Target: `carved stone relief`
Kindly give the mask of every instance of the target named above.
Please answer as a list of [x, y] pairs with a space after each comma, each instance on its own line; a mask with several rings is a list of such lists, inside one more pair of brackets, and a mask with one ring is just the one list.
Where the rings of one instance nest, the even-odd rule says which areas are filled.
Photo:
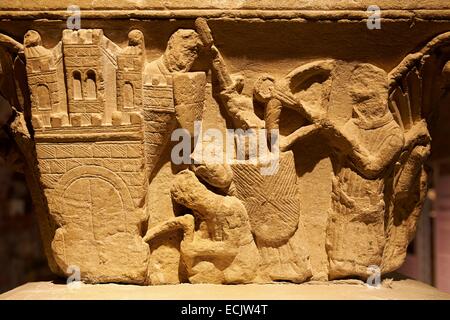
[[[431, 140], [427, 122], [446, 91], [439, 83], [447, 67], [450, 34], [441, 34], [420, 50], [409, 55], [389, 73], [371, 63], [328, 58], [291, 66], [285, 77], [261, 71], [249, 85], [245, 74], [232, 74], [222, 49], [205, 19], [198, 17], [191, 29], [181, 28], [173, 32], [162, 55], [154, 61], [147, 59], [148, 44], [140, 30], [130, 30], [126, 46], [110, 41], [101, 29], [64, 30], [59, 43], [52, 47], [43, 46], [42, 35], [30, 29], [24, 36], [24, 45], [1, 34], [2, 70], [16, 70], [14, 92], [8, 100], [16, 116], [10, 126], [25, 157], [29, 182], [50, 265], [55, 273], [68, 276], [70, 266], [79, 266], [83, 282], [114, 282], [153, 285], [185, 282], [231, 284], [285, 281], [300, 283], [311, 280], [332, 280], [352, 277], [366, 279], [375, 265], [384, 273], [397, 269], [404, 261], [408, 244], [413, 237], [427, 188], [427, 175], [424, 164], [430, 153]], [[325, 209], [323, 231], [316, 232], [313, 199], [307, 197], [305, 186], [317, 186]], [[312, 141], [323, 157], [311, 166], [319, 168], [320, 181], [311, 180], [307, 154], [301, 150]], [[185, 149], [177, 145], [180, 137], [187, 137]], [[170, 160], [174, 152], [188, 162]], [[223, 161], [213, 161], [204, 154], [210, 152]], [[2, 72], [3, 86], [10, 80]], [[251, 150], [257, 150], [258, 158], [252, 158]], [[29, 101], [30, 113], [24, 107]]]

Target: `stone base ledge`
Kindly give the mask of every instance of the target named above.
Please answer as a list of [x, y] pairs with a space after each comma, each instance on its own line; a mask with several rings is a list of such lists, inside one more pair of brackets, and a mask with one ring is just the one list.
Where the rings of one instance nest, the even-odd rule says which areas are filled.
[[0, 300], [106, 300], [115, 299], [146, 300], [323, 300], [450, 300], [450, 294], [439, 291], [433, 287], [417, 281], [406, 279], [385, 282], [380, 288], [369, 287], [361, 282], [357, 281], [336, 281], [327, 283], [319, 282], [312, 282], [298, 285], [292, 284], [240, 285], [229, 286], [213, 285], [195, 285], [189, 284], [158, 286], [143, 286], [112, 284], [100, 284], [94, 285], [81, 283], [78, 288], [52, 282], [36, 282], [28, 283], [10, 291], [0, 295]]

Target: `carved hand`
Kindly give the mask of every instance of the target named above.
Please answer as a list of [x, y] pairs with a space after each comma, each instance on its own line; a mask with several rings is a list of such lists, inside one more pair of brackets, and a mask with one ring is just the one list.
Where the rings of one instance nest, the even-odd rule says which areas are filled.
[[412, 147], [416, 144], [422, 144], [426, 145], [427, 144], [431, 141], [431, 137], [428, 130], [426, 121], [424, 120], [420, 120], [422, 121], [417, 122], [412, 128], [405, 133], [405, 147], [407, 148]]
[[336, 130], [336, 127], [332, 120], [331, 121], [328, 117], [327, 119], [324, 114], [317, 114], [315, 118], [316, 120], [316, 121], [321, 128], [325, 130]]
[[350, 155], [354, 155], [360, 161], [364, 163], [369, 163], [372, 161], [370, 153], [364, 148], [361, 145], [355, 137], [351, 132], [346, 132], [330, 119], [325, 117], [323, 117], [317, 121], [322, 131], [329, 141], [331, 146], [340, 151]]

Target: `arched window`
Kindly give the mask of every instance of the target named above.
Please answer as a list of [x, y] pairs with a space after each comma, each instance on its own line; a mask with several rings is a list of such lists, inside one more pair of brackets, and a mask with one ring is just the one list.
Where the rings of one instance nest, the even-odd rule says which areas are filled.
[[97, 92], [96, 75], [94, 71], [93, 70], [89, 70], [87, 73], [86, 86], [86, 98], [89, 99], [96, 99], [97, 97]]
[[124, 85], [123, 90], [123, 105], [124, 109], [130, 109], [134, 108], [134, 90], [133, 86], [130, 82], [126, 82]]
[[37, 90], [37, 99], [38, 109], [43, 111], [46, 110], [51, 110], [51, 100], [49, 90], [47, 86], [45, 85], [38, 85]]
[[82, 88], [81, 73], [78, 71], [74, 71], [73, 74], [73, 99], [76, 100], [82, 100], [83, 98], [82, 92]]

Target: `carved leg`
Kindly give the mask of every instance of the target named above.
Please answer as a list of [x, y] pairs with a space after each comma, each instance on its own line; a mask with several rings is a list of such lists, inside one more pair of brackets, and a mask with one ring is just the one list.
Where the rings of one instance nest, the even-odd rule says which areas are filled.
[[327, 228], [326, 249], [328, 254], [329, 264], [329, 279], [337, 279], [352, 276], [365, 278], [372, 273], [367, 267], [374, 265], [381, 267], [382, 254], [385, 242], [384, 235], [384, 206], [382, 201], [377, 205], [373, 205], [356, 203], [349, 198], [345, 199], [345, 193], [334, 190], [333, 197], [332, 210], [329, 217]]

